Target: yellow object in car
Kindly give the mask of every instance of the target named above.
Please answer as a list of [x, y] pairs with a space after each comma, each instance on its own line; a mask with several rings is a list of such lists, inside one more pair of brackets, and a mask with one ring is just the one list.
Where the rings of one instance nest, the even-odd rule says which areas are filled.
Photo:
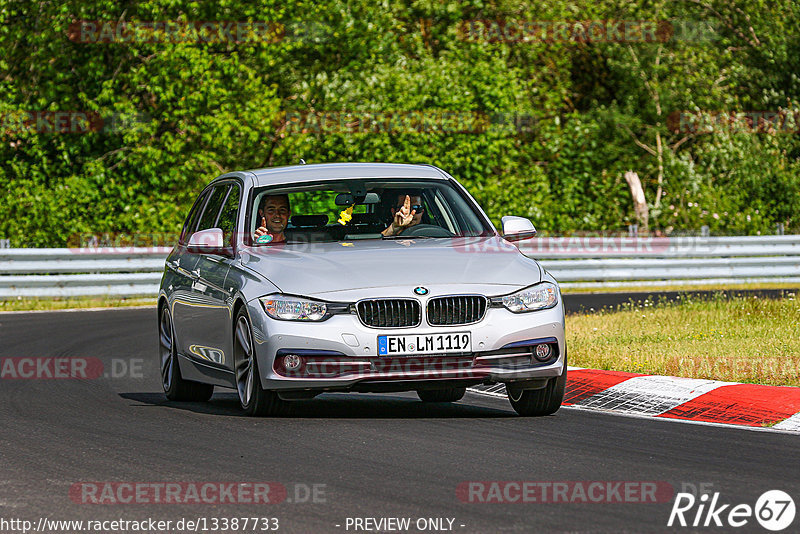
[[352, 218], [352, 213], [355, 205], [349, 207], [345, 210], [340, 213], [340, 217], [338, 220], [339, 224], [346, 225]]

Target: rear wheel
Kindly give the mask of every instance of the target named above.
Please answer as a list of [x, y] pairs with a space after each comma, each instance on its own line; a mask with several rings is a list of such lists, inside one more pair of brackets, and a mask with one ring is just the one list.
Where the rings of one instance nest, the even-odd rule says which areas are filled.
[[417, 393], [421, 401], [426, 402], [436, 402], [440, 403], [447, 402], [455, 402], [463, 398], [467, 389], [462, 387], [463, 388], [452, 388], [432, 390], [418, 390]]
[[256, 416], [267, 416], [286, 415], [289, 411], [289, 403], [280, 399], [275, 392], [264, 390], [261, 386], [261, 379], [257, 361], [250, 322], [245, 309], [241, 308], [237, 315], [234, 332], [234, 355], [236, 370], [237, 389], [241, 406], [246, 414]]
[[521, 416], [541, 416], [553, 414], [560, 408], [564, 397], [567, 375], [566, 361], [565, 360], [563, 372], [561, 376], [550, 379], [544, 388], [533, 390], [526, 390], [507, 384], [506, 387], [509, 400], [515, 411]]
[[174, 339], [174, 330], [169, 309], [166, 305], [161, 308], [159, 323], [159, 346], [160, 366], [163, 388], [168, 400], [177, 401], [197, 401], [201, 402], [208, 401], [213, 393], [214, 386], [185, 380], [181, 376]]

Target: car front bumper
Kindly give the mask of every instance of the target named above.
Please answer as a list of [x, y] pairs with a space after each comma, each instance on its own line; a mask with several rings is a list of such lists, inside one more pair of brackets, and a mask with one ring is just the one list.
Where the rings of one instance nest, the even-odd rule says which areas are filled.
[[[269, 390], [317, 390], [342, 391], [368, 388], [365, 384], [391, 383], [394, 390], [428, 388], [436, 382], [451, 384], [529, 382], [535, 387], [549, 378], [563, 374], [566, 354], [563, 306], [561, 302], [552, 309], [516, 314], [502, 308], [489, 308], [481, 322], [464, 326], [430, 326], [424, 323], [418, 327], [385, 329], [364, 326], [354, 314], [335, 315], [325, 321], [316, 323], [274, 320], [266, 315], [259, 299], [248, 302], [262, 387]], [[377, 339], [380, 334], [435, 334], [467, 331], [472, 334], [472, 353], [378, 357]], [[525, 344], [550, 343], [554, 350], [553, 357], [544, 363], [533, 358]], [[304, 359], [303, 372], [289, 372], [281, 365], [285, 354], [300, 354]], [[307, 369], [315, 370], [309, 376]]]

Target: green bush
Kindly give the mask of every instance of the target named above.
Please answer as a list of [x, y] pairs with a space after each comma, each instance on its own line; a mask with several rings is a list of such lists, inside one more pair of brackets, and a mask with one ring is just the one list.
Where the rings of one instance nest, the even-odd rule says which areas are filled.
[[[611, 0], [589, 3], [481, 2], [382, 2], [330, 0], [189, 2], [148, 0], [126, 5], [110, 0], [43, 0], [32, 17], [24, 3], [7, 3], [0, 12], [0, 110], [4, 126], [0, 131], [0, 237], [10, 238], [13, 246], [64, 246], [81, 233], [175, 233], [197, 192], [210, 178], [230, 170], [310, 162], [351, 161], [422, 162], [441, 166], [466, 185], [498, 225], [503, 214], [529, 216], [543, 235], [577, 232], [620, 232], [635, 219], [624, 172], [631, 169], [640, 175], [650, 207], [650, 229], [661, 232], [696, 232], [705, 224], [716, 234], [771, 233], [782, 222], [790, 233], [800, 226], [799, 144], [797, 134], [717, 131], [706, 133], [676, 131], [669, 118], [678, 112], [796, 109], [800, 42], [794, 29], [800, 21], [800, 5], [792, 1], [622, 4]], [[679, 21], [708, 24], [713, 30], [704, 41], [679, 36], [660, 43], [501, 42], [473, 38], [463, 30], [469, 20], [526, 21], [625, 20]], [[71, 25], [78, 21], [270, 21], [283, 28], [282, 37], [255, 42], [78, 42], [69, 39]], [[328, 112], [375, 113], [382, 117], [414, 113], [472, 113], [483, 126], [415, 132], [401, 129], [353, 131], [349, 127], [290, 131], [284, 115]], [[14, 121], [27, 111], [81, 111], [109, 118], [101, 128], [86, 133], [28, 132]], [[661, 169], [654, 151], [659, 138], [662, 144]], [[663, 196], [656, 200], [660, 174]]]

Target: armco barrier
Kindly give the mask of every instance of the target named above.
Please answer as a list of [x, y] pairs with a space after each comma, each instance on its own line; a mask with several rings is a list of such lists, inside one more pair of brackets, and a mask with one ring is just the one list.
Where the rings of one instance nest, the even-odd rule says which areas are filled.
[[690, 283], [783, 282], [800, 283], [800, 235], [777, 236], [689, 237], [634, 238], [622, 237], [553, 237], [527, 240], [519, 245], [525, 254], [535, 258], [566, 287], [594, 287], [599, 288], [612, 286], [683, 285]]
[[[800, 283], [800, 235], [782, 236], [641, 238], [559, 237], [531, 239], [520, 243], [520, 249], [526, 254], [535, 258], [566, 287], [600, 287], [614, 285], [677, 285], [691, 283], [766, 281]], [[55, 297], [105, 295], [128, 296], [156, 296], [169, 247], [152, 248], [17, 249], [0, 249], [0, 299], [23, 297]], [[474, 250], [470, 253], [492, 253], [491, 250]]]
[[155, 296], [163, 273], [165, 260], [170, 247], [148, 247], [136, 248], [124, 248], [28, 249], [0, 249], [0, 299], [37, 297], [98, 296], [106, 295], [123, 296]]

